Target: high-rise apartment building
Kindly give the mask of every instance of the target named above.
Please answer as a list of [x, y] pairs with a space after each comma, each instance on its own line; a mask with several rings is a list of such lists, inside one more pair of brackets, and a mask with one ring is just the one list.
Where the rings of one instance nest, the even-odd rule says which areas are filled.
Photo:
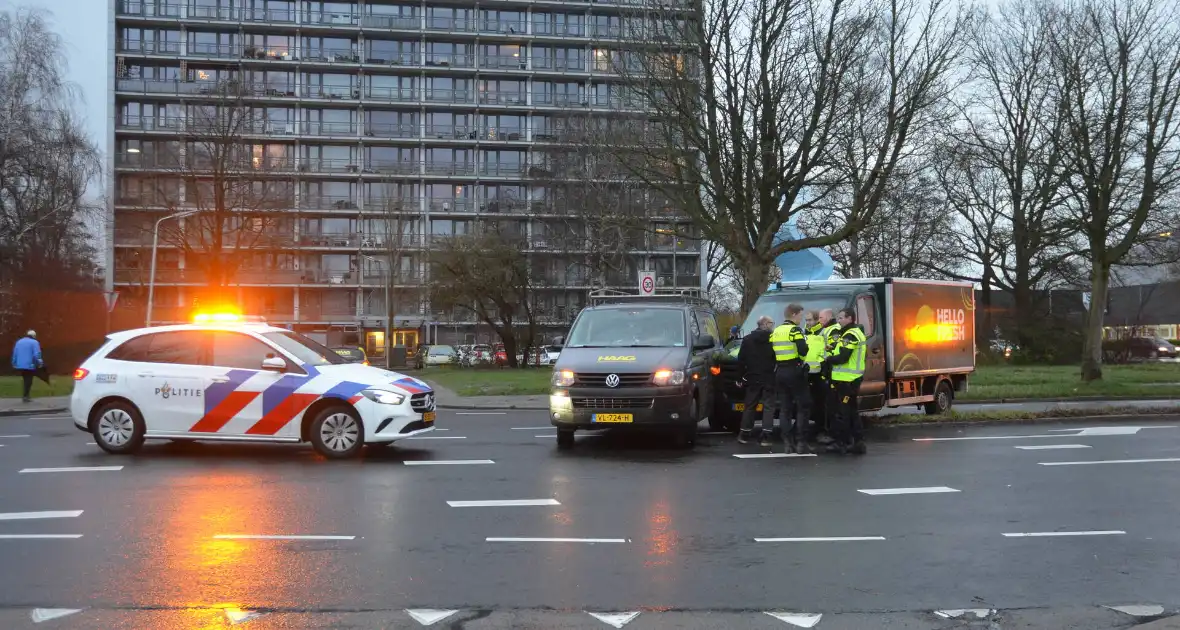
[[[225, 279], [240, 309], [332, 343], [356, 343], [378, 352], [384, 343], [386, 284], [395, 315], [390, 324], [396, 344], [488, 342], [492, 335], [467, 312], [440, 312], [429, 304], [427, 252], [440, 238], [469, 233], [489, 218], [518, 235], [527, 248], [543, 323], [553, 332], [568, 324], [595, 285], [634, 290], [639, 270], [656, 271], [657, 287], [700, 289], [703, 275], [699, 243], [683, 237], [685, 221], [675, 210], [650, 198], [642, 226], [628, 239], [622, 262], [607, 269], [587, 268], [588, 238], [569, 239], [586, 228], [544, 168], [546, 151], [565, 146], [560, 121], [573, 116], [643, 117], [610, 60], [645, 19], [621, 3], [554, 0], [483, 0], [476, 2], [361, 0], [350, 2], [251, 0], [114, 0], [113, 119], [114, 284], [123, 307], [142, 314], [147, 301], [153, 227], [200, 241], [195, 215], [219, 205], [243, 215], [222, 244], [238, 257]], [[153, 290], [153, 324], [187, 320], [209, 279], [200, 257], [214, 254], [161, 236]], [[243, 122], [218, 131], [237, 147], [221, 176], [233, 177], [250, 201], [215, 199], [204, 181], [210, 168], [209, 126], [219, 109], [237, 109]]]

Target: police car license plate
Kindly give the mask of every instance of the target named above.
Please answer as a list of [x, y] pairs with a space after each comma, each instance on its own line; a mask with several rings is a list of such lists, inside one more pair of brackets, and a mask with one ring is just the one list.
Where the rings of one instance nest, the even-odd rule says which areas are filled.
[[[745, 411], [745, 403], [733, 403], [733, 410], [738, 411]], [[763, 405], [759, 403], [755, 409], [757, 411], [763, 411]]]
[[436, 412], [425, 412], [423, 415], [423, 421], [427, 423], [431, 423], [435, 421], [436, 417]]
[[608, 413], [606, 414], [594, 414], [592, 420], [596, 423], [629, 423], [633, 422], [633, 414], [614, 414]]

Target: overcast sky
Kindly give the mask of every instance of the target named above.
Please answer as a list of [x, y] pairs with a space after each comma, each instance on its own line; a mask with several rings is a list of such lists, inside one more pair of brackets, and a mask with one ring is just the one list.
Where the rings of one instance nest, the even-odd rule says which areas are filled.
[[51, 12], [51, 20], [54, 29], [64, 41], [69, 80], [78, 86], [86, 102], [77, 105], [77, 111], [85, 120], [91, 136], [105, 154], [110, 149], [106, 145], [107, 96], [106, 91], [108, 72], [108, 52], [107, 31], [109, 18], [107, 0], [25, 0], [14, 2], [0, 2], [6, 8], [25, 6], [36, 6]]

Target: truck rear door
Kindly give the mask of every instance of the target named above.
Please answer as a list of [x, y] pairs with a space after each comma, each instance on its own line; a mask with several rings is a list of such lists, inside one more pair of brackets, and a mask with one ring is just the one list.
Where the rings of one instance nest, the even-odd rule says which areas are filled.
[[862, 411], [877, 409], [884, 405], [886, 391], [884, 337], [885, 327], [881, 309], [883, 305], [872, 292], [867, 292], [856, 295], [857, 322], [862, 326], [867, 340], [866, 363], [866, 372], [860, 387], [860, 396], [862, 400]]

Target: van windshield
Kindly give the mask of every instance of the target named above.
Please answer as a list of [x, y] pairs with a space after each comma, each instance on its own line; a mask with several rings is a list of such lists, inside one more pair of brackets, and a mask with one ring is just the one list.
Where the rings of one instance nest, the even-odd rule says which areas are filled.
[[833, 316], [838, 310], [848, 307], [852, 298], [852, 293], [838, 294], [814, 294], [810, 292], [795, 292], [776, 294], [762, 297], [758, 299], [742, 326], [741, 334], [745, 335], [756, 329], [758, 319], [763, 316], [768, 316], [774, 321], [776, 326], [782, 324], [785, 320], [785, 308], [792, 303], [796, 303], [803, 307], [805, 314], [826, 309], [833, 309]]
[[583, 312], [574, 323], [566, 348], [599, 347], [685, 347], [685, 331], [684, 316], [681, 310], [665, 308], [641, 308], [589, 310]]

